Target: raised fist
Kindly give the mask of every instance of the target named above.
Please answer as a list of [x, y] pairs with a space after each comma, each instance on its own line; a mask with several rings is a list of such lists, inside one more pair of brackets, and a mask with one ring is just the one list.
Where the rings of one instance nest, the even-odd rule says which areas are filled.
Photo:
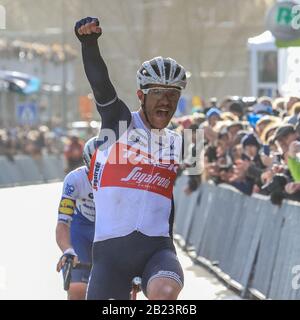
[[80, 42], [85, 43], [93, 43], [97, 42], [97, 39], [101, 36], [102, 32], [102, 30], [100, 26], [99, 27], [99, 22], [98, 18], [86, 17], [76, 22], [75, 27], [75, 33]]

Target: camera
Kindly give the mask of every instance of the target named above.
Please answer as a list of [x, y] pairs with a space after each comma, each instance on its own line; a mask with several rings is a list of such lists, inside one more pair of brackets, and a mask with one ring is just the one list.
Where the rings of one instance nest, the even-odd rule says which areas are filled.
[[265, 195], [270, 195], [270, 199], [273, 204], [276, 205], [281, 205], [283, 200], [286, 196], [285, 187], [289, 180], [287, 176], [285, 174], [279, 173], [280, 174], [275, 174], [271, 182], [261, 187], [261, 193]]

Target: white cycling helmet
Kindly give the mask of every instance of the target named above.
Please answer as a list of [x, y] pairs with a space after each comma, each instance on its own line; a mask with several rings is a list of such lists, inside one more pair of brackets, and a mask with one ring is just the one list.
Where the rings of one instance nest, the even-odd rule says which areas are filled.
[[91, 159], [98, 146], [98, 137], [96, 136], [91, 138], [85, 143], [85, 145], [83, 151], [83, 159], [85, 164], [89, 169], [90, 167], [90, 165]]
[[185, 69], [172, 58], [164, 58], [160, 56], [152, 59], [148, 61], [145, 61], [137, 72], [137, 84], [139, 89], [144, 89], [147, 85], [152, 84], [157, 84], [175, 86], [184, 89], [186, 86], [186, 73]]

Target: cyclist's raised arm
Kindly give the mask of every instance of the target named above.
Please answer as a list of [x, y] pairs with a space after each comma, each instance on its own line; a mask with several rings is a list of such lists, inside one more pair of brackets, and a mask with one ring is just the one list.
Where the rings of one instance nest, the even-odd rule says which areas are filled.
[[131, 120], [131, 114], [128, 108], [118, 97], [114, 87], [111, 83], [106, 65], [100, 53], [98, 43], [98, 39], [103, 32], [99, 26], [99, 19], [87, 17], [77, 22], [75, 26], [75, 33], [82, 45], [82, 53], [84, 68], [95, 97], [98, 111], [100, 113], [102, 120], [102, 128], [110, 128], [115, 130], [118, 123], [121, 120], [127, 121], [128, 126]]

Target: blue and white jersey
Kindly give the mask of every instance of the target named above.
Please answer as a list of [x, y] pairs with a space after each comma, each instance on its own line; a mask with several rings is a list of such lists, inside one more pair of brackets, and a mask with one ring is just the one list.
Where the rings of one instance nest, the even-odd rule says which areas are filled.
[[83, 219], [93, 223], [95, 222], [95, 206], [93, 200], [93, 193], [91, 185], [88, 179], [88, 170], [86, 166], [82, 166], [72, 171], [66, 176], [64, 180], [62, 196], [59, 207], [58, 218], [58, 222], [63, 222], [69, 224], [72, 220], [74, 214]]

